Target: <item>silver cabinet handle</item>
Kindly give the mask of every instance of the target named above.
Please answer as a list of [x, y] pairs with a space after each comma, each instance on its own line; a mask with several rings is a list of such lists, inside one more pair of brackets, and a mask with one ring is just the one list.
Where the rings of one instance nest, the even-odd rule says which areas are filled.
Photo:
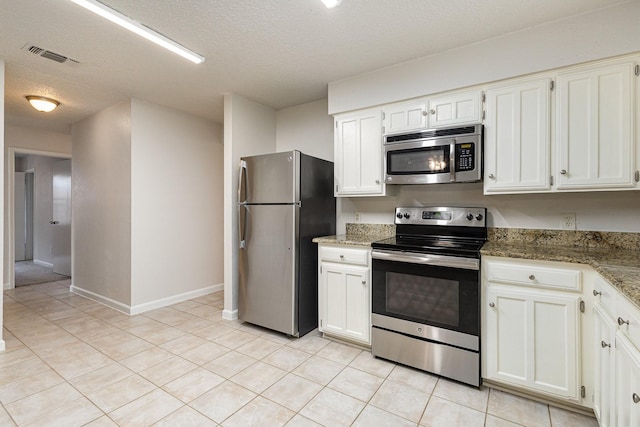
[[492, 308], [496, 307], [495, 306], [495, 303], [491, 302], [490, 304], [489, 302], [489, 306]]
[[565, 175], [567, 174], [567, 170], [563, 169], [560, 171], [560, 174]]
[[495, 178], [495, 175], [494, 174], [490, 174], [489, 173], [488, 178], [493, 179]]
[[361, 283], [363, 284], [361, 285], [366, 285], [366, 281], [363, 280]]
[[422, 114], [423, 116], [427, 116], [429, 113], [428, 111], [424, 110], [423, 109]]
[[339, 256], [341, 260], [344, 260], [344, 255], [340, 254], [342, 255]]
[[53, 221], [49, 221], [49, 224], [54, 225], [60, 224], [59, 223], [59, 221], [51, 220]]
[[629, 321], [627, 320], [622, 319], [624, 318], [618, 317], [617, 321], [620, 326], [624, 325], [625, 324], [629, 325]]
[[375, 184], [380, 184], [380, 180], [376, 179], [375, 182]]
[[595, 296], [602, 295], [602, 292], [596, 291], [598, 290], [593, 290], [593, 295]]
[[534, 280], [536, 279], [535, 275], [531, 274], [528, 278], [533, 281]]
[[611, 345], [606, 343], [605, 341], [601, 341], [601, 346], [603, 349], [609, 347], [610, 349]]
[[430, 114], [434, 115], [436, 114], [436, 110], [435, 109], [431, 109], [430, 112]]
[[635, 404], [640, 403], [640, 396], [638, 394], [634, 393], [632, 395], [632, 399]]

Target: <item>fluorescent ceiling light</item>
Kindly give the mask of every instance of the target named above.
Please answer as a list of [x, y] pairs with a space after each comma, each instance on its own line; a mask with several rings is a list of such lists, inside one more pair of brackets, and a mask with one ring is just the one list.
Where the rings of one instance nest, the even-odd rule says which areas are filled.
[[56, 100], [40, 96], [28, 95], [26, 98], [34, 109], [41, 112], [50, 112], [54, 110], [60, 103]]
[[72, 2], [116, 24], [190, 61], [196, 64], [204, 63], [204, 57], [188, 49], [176, 42], [130, 18], [96, 0], [69, 0]]
[[333, 8], [339, 6], [342, 0], [321, 0], [327, 8]]

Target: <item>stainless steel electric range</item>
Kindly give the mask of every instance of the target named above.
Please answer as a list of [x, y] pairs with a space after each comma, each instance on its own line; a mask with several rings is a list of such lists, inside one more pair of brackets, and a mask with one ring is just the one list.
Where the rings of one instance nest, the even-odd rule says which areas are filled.
[[424, 370], [475, 386], [480, 386], [480, 249], [487, 239], [486, 208], [434, 207], [400, 207], [395, 210], [396, 236], [372, 243], [372, 353], [376, 356]]

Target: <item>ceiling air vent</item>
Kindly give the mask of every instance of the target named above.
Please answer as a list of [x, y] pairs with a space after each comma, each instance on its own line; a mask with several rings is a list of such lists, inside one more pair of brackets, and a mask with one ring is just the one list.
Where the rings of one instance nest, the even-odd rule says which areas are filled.
[[75, 63], [79, 63], [78, 61], [60, 54], [53, 52], [31, 44], [26, 44], [23, 48], [23, 50], [35, 55], [55, 61], [59, 63], [71, 62]]

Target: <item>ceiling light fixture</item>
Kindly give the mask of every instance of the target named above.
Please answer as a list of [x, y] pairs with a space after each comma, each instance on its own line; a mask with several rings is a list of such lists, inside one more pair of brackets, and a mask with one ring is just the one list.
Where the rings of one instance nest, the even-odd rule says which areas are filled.
[[26, 98], [34, 109], [41, 112], [50, 112], [54, 110], [60, 103], [56, 100], [40, 96], [28, 95]]
[[342, 0], [321, 0], [327, 8], [334, 8], [340, 5], [340, 4]]
[[113, 23], [150, 41], [196, 64], [200, 64], [204, 62], [205, 58], [161, 34], [120, 13], [98, 1], [94, 0], [69, 0], [72, 2], [108, 20]]

